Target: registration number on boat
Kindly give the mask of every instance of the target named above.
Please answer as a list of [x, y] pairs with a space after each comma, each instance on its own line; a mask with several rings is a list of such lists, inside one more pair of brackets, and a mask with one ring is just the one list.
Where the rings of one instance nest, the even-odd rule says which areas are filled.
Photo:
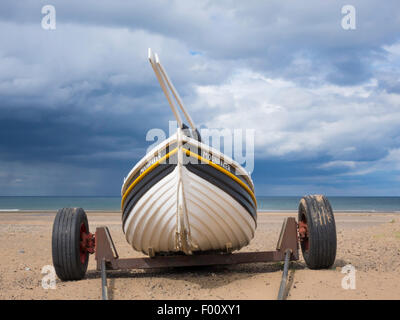
[[226, 163], [221, 159], [212, 155], [212, 154], [205, 151], [202, 152], [202, 157], [218, 165], [219, 165], [229, 171], [230, 171], [231, 167], [228, 163]]
[[158, 154], [154, 157], [143, 166], [140, 170], [140, 174], [142, 173], [153, 164], [159, 160], [160, 158], [161, 160], [161, 156], [162, 155]]

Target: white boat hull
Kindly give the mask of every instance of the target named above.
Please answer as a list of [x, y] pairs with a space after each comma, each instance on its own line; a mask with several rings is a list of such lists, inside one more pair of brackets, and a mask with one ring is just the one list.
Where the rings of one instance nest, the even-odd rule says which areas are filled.
[[190, 235], [193, 246], [192, 251], [225, 250], [228, 244], [233, 250], [237, 250], [247, 245], [254, 236], [256, 223], [249, 213], [232, 197], [219, 188], [183, 167], [182, 174], [183, 193], [178, 193], [178, 165], [172, 172], [159, 181], [151, 188], [146, 193], [131, 210], [124, 226], [124, 230], [127, 240], [135, 250], [148, 254], [151, 249], [155, 253], [162, 253], [182, 251], [176, 243], [177, 217], [177, 204], [180, 203], [178, 196], [185, 197]]

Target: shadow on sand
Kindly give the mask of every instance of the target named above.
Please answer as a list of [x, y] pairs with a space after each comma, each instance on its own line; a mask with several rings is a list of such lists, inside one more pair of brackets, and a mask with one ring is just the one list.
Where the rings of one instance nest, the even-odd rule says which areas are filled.
[[[175, 267], [158, 269], [144, 270], [129, 270], [107, 271], [108, 287], [108, 291], [109, 299], [113, 299], [113, 294], [115, 287], [115, 279], [125, 278], [129, 279], [154, 278], [174, 280], [181, 280], [189, 282], [198, 286], [203, 289], [213, 289], [225, 286], [235, 281], [241, 280], [245, 280], [252, 277], [256, 274], [282, 272], [283, 270], [283, 262], [275, 263], [250, 263], [237, 265], [219, 266], [183, 267]], [[292, 261], [290, 267], [290, 271], [288, 283], [286, 288], [285, 297], [293, 284], [295, 271], [307, 268], [304, 263], [297, 261]], [[99, 271], [93, 270], [89, 270], [86, 276], [87, 279], [100, 279], [101, 275]]]

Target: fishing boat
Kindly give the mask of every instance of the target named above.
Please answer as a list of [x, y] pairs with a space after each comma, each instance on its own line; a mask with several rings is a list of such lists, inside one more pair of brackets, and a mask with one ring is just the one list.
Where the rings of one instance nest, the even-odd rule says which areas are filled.
[[[133, 168], [124, 180], [121, 191], [122, 198], [121, 202], [123, 229], [127, 241], [135, 249], [151, 257], [120, 259], [108, 226], [97, 227], [95, 233], [90, 233], [87, 215], [82, 207], [59, 208], [54, 220], [52, 235], [52, 255], [54, 268], [58, 277], [63, 281], [83, 279], [87, 270], [90, 254], [95, 254], [97, 270], [101, 272], [103, 299], [108, 299], [107, 280], [107, 270], [120, 270], [238, 264], [245, 263], [284, 261], [284, 271], [278, 296], [281, 300], [286, 289], [287, 272], [290, 261], [299, 259], [299, 248], [308, 267], [312, 269], [330, 268], [335, 261], [337, 244], [335, 221], [331, 205], [324, 195], [305, 195], [300, 201], [298, 209], [298, 224], [293, 216], [284, 219], [275, 251], [243, 252], [228, 254], [247, 245], [254, 236], [257, 223], [257, 204], [254, 192], [254, 186], [249, 173], [234, 160], [204, 143], [192, 119], [186, 110], [180, 97], [160, 62], [159, 57], [149, 49], [149, 60], [177, 122], [176, 132], [148, 152]], [[182, 122], [182, 112], [189, 126]]]
[[[159, 255], [182, 254], [188, 255], [211, 251], [217, 252], [238, 250], [248, 244], [254, 236], [257, 223], [257, 204], [252, 180], [249, 173], [231, 158], [202, 142], [199, 131], [187, 111], [182, 100], [163, 67], [157, 54], [149, 49], [148, 58], [177, 122], [177, 130], [174, 134], [147, 153], [133, 168], [124, 180], [121, 191], [121, 203], [123, 230], [127, 241], [136, 250], [151, 256]], [[187, 121], [188, 125], [182, 121], [181, 112]]]

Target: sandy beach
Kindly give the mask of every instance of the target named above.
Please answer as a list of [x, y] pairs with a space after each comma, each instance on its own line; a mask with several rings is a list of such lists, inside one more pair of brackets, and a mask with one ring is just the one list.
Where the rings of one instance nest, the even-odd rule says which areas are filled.
[[[306, 267], [302, 258], [297, 262], [291, 262], [288, 299], [400, 299], [400, 215], [392, 213], [355, 213], [335, 212], [338, 240], [338, 250], [335, 264], [330, 270], [311, 270]], [[261, 263], [221, 267], [211, 267], [123, 272], [119, 271], [109, 272], [109, 297], [113, 299], [276, 299], [283, 268], [283, 263]], [[84, 280], [69, 282], [57, 281], [55, 289], [43, 289], [41, 269], [46, 265], [52, 265], [51, 246], [52, 224], [56, 212], [0, 212], [0, 248], [1, 252], [0, 273], [0, 299], [101, 299], [100, 273], [95, 270], [94, 255], [90, 259], [87, 276]], [[258, 226], [255, 239], [241, 251], [253, 251], [274, 250], [282, 222], [285, 216], [296, 216], [296, 212], [260, 212], [258, 220]], [[105, 225], [109, 227], [119, 253], [121, 257], [141, 257], [140, 253], [134, 251], [126, 242], [121, 227], [120, 212], [88, 212], [88, 216], [91, 232], [98, 226]], [[345, 290], [341, 284], [345, 274], [341, 273], [342, 267], [349, 264], [356, 268], [356, 288]]]

